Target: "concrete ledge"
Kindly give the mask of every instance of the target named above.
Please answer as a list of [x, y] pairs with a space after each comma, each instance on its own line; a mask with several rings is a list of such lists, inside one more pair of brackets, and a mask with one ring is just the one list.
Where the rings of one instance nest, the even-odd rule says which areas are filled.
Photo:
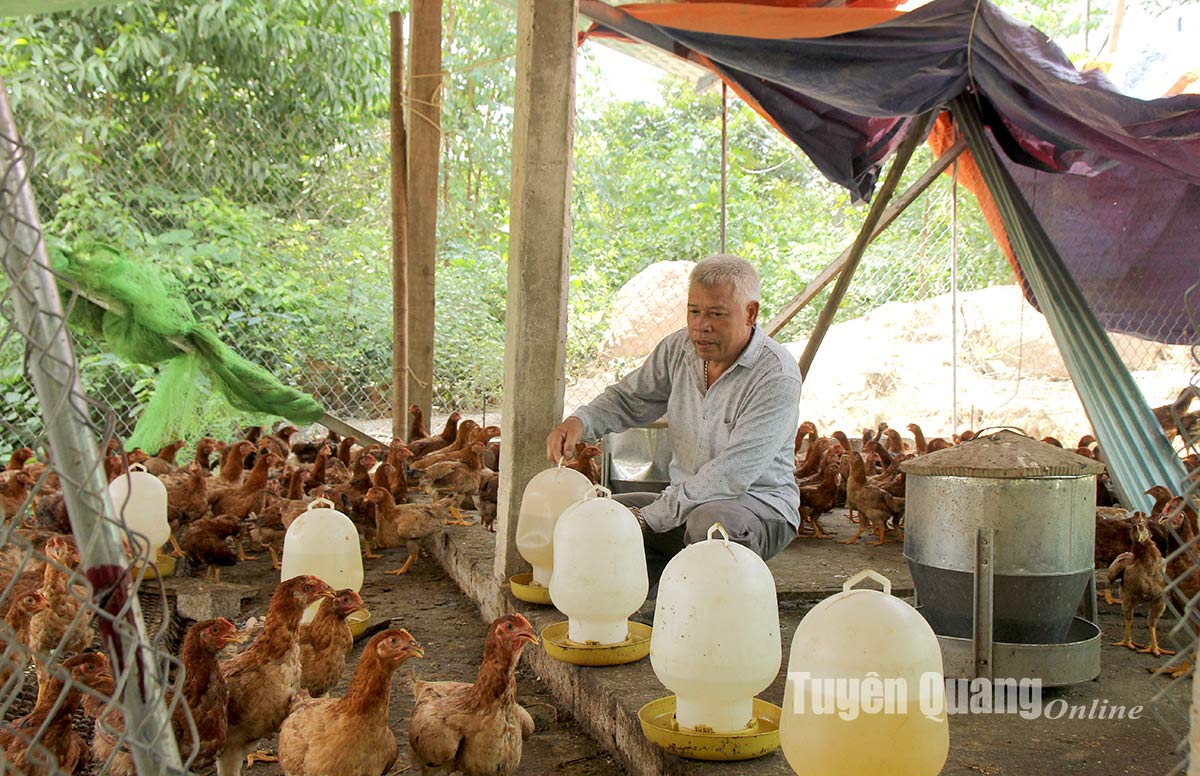
[[[690, 761], [668, 755], [643, 736], [636, 711], [644, 704], [669, 694], [658, 681], [648, 659], [624, 666], [585, 668], [556, 661], [541, 649], [528, 649], [523, 653], [528, 664], [562, 704], [569, 708], [585, 731], [602, 746], [612, 752], [631, 776], [728, 773], [728, 765]], [[516, 611], [525, 615], [538, 630], [566, 618], [552, 607], [528, 604], [512, 597], [505, 580], [503, 588], [493, 576], [494, 536], [480, 529], [463, 528], [449, 530], [427, 544], [428, 549], [460, 587], [480, 608], [484, 618], [490, 620], [504, 613]], [[759, 759], [738, 764], [738, 773], [769, 776], [792, 774], [780, 752]], [[780, 679], [764, 695], [778, 703], [782, 696], [782, 668]]]

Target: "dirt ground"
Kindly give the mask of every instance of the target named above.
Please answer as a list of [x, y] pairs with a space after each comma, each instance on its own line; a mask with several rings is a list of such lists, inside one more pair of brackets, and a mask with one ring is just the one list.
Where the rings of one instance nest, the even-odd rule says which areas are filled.
[[[406, 741], [408, 720], [414, 703], [406, 685], [406, 669], [414, 668], [419, 679], [473, 681], [481, 659], [487, 627], [477, 610], [433, 560], [423, 556], [404, 577], [385, 576], [380, 571], [401, 565], [406, 555], [405, 549], [382, 551], [386, 558], [367, 562], [366, 577], [361, 594], [371, 613], [371, 623], [391, 620], [394, 627], [406, 627], [425, 648], [425, 658], [409, 662], [396, 673], [391, 706], [392, 728], [401, 742]], [[538, 725], [535, 734], [525, 741], [522, 761], [516, 773], [520, 776], [619, 776], [625, 772], [609, 755], [581, 731], [577, 723], [523, 667], [519, 670], [518, 701], [528, 709]], [[221, 580], [256, 586], [260, 595], [246, 604], [240, 620], [265, 614], [270, 594], [279, 578], [266, 557], [224, 570]], [[365, 639], [356, 642], [345, 677], [331, 695], [343, 695]], [[274, 764], [257, 764], [245, 772], [254, 776], [277, 776], [283, 772]], [[401, 758], [392, 773], [420, 774], [419, 768], [409, 767], [408, 754], [402, 742]]]

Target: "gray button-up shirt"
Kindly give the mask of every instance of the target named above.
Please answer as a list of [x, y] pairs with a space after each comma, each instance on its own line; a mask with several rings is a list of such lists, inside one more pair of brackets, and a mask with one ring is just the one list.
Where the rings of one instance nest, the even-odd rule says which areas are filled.
[[582, 421], [587, 439], [651, 423], [666, 414], [672, 446], [671, 484], [656, 501], [640, 510], [648, 525], [659, 533], [683, 524], [692, 508], [704, 503], [748, 494], [764, 503], [797, 529], [799, 525], [799, 491], [794, 478], [794, 438], [798, 423], [801, 380], [798, 366], [786, 349], [756, 327], [748, 344], [735, 363], [706, 390], [703, 360], [697, 355], [685, 328], [664, 338], [641, 366], [572, 414]]

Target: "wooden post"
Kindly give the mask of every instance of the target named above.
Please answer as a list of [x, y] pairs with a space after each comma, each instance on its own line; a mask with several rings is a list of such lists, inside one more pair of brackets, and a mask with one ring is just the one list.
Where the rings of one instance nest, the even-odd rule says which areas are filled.
[[390, 38], [390, 126], [392, 258], [393, 314], [392, 435], [394, 439], [406, 440], [406, 425], [408, 401], [408, 258], [407, 247], [408, 225], [406, 141], [404, 120], [403, 87], [404, 67], [403, 14], [394, 11], [389, 14]]
[[501, 585], [524, 564], [516, 551], [516, 519], [522, 494], [530, 478], [548, 466], [544, 438], [563, 419], [566, 311], [570, 239], [570, 195], [575, 89], [577, 0], [518, 0], [513, 149], [513, 174], [507, 296], [502, 432], [504, 460], [500, 475], [495, 572]]
[[436, 237], [440, 151], [442, 1], [438, 0], [412, 0], [412, 31], [408, 77], [408, 202], [408, 311], [409, 357], [408, 394], [410, 401], [421, 406], [432, 426], [432, 395], [434, 351]]
[[916, 118], [909, 130], [910, 134], [899, 146], [884, 183], [876, 193], [875, 198], [855, 240], [837, 282], [820, 314], [799, 361], [799, 366], [802, 378], [806, 377], [818, 350], [844, 296], [855, 271], [862, 257], [872, 240], [874, 228], [881, 218], [885, 209], [898, 185], [909, 160], [918, 145], [924, 141], [934, 117], [934, 113], [926, 113]]

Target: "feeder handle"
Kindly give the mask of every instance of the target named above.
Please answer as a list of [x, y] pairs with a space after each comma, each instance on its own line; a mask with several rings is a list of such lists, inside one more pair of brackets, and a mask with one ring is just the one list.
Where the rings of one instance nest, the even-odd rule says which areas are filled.
[[612, 498], [612, 490], [602, 485], [597, 484], [593, 486], [594, 492], [597, 495], [601, 498]]
[[132, 472], [136, 471], [141, 472], [147, 472], [146, 468], [142, 462], [132, 463], [128, 468], [128, 472]]
[[707, 540], [712, 540], [715, 533], [719, 530], [723, 537], [723, 542], [727, 547], [730, 543], [730, 537], [725, 527], [720, 522], [716, 522], [708, 529], [707, 536]]
[[883, 593], [887, 595], [891, 595], [892, 584], [890, 580], [885, 576], [871, 569], [865, 569], [850, 577], [843, 585], [843, 592], [848, 592], [858, 583], [869, 577], [883, 586]]
[[333, 510], [335, 507], [334, 503], [329, 499], [322, 497], [318, 497], [309, 503], [305, 511], [310, 511], [323, 505]]

